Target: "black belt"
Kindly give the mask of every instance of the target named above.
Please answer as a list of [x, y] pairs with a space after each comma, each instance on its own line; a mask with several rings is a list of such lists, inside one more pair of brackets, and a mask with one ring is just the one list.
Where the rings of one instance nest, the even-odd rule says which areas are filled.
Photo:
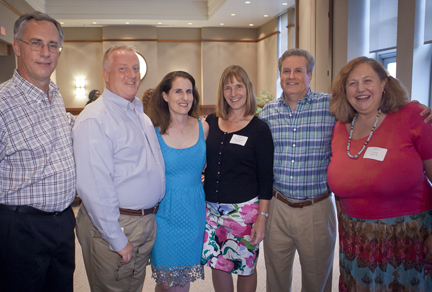
[[30, 206], [23, 205], [19, 206], [11, 205], [6, 205], [0, 204], [0, 209], [10, 210], [11, 211], [28, 214], [35, 215], [52, 216], [56, 216], [61, 214], [70, 208], [70, 206], [64, 210], [62, 211], [51, 212], [47, 212], [34, 208]]
[[277, 190], [273, 189], [273, 193], [274, 197], [291, 207], [296, 208], [301, 208], [312, 205], [321, 201], [329, 197], [331, 192], [327, 191], [321, 195], [312, 199], [306, 200], [302, 202], [299, 202], [295, 203], [291, 202]]

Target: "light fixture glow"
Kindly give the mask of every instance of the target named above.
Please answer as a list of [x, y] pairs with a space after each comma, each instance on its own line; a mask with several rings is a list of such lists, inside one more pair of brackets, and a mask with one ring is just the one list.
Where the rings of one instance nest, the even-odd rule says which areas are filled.
[[63, 23], [65, 22], [60, 22], [61, 25], [65, 24]]
[[146, 75], [148, 68], [147, 63], [143, 56], [140, 53], [136, 52], [136, 56], [137, 56], [139, 60], [140, 72], [140, 80], [142, 80]]
[[249, 24], [250, 27], [255, 26], [253, 24]]
[[125, 24], [130, 24], [130, 22], [125, 22]]
[[286, 3], [282, 3], [282, 5], [286, 6], [288, 4]]
[[86, 80], [83, 78], [78, 78], [75, 80], [76, 90], [76, 97], [79, 98], [85, 98], [85, 90]]
[[245, 4], [250, 4], [252, 2], [248, 1], [245, 1]]
[[268, 15], [264, 15], [264, 17], [268, 17]]
[[158, 25], [161, 25], [162, 23], [163, 22], [158, 22]]
[[97, 22], [93, 22], [93, 24], [97, 24]]
[[192, 25], [192, 23], [188, 23], [188, 25]]
[[232, 13], [234, 14], [231, 14], [231, 16], [235, 16], [237, 14]]
[[221, 26], [225, 25], [223, 24], [225, 23], [220, 23]]

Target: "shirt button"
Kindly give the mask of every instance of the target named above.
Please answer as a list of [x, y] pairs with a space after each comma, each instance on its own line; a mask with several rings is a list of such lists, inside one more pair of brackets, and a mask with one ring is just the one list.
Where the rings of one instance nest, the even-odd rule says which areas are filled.
[[290, 194], [292, 194], [292, 191], [290, 191]]
[[220, 172], [217, 172], [217, 174], [220, 174]]
[[217, 163], [220, 165], [220, 162]]
[[289, 116], [292, 117], [292, 114], [290, 112]]
[[216, 193], [218, 193], [218, 190], [216, 190]]
[[218, 153], [221, 154], [221, 152]]
[[293, 143], [293, 147], [296, 147], [295, 143], [294, 145]]
[[294, 163], [296, 161], [293, 160], [290, 162]]
[[223, 142], [220, 143], [223, 144]]
[[293, 176], [290, 176], [291, 179], [293, 179]]
[[219, 183], [219, 181], [215, 182], [218, 183]]
[[296, 128], [294, 128], [293, 131], [296, 131]]

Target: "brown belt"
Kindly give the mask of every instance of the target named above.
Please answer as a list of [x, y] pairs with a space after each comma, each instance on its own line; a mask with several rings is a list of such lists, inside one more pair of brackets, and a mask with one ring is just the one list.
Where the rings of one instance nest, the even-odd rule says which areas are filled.
[[119, 208], [120, 214], [126, 215], [137, 216], [143, 216], [151, 214], [156, 214], [158, 210], [159, 204], [158, 204], [152, 208], [148, 209], [133, 210], [129, 209]]
[[312, 199], [303, 201], [303, 202], [294, 203], [289, 201], [278, 191], [274, 189], [273, 190], [273, 196], [284, 203], [291, 207], [296, 208], [301, 208], [312, 205], [321, 201], [329, 197], [330, 196], [330, 192], [328, 191], [321, 195]]

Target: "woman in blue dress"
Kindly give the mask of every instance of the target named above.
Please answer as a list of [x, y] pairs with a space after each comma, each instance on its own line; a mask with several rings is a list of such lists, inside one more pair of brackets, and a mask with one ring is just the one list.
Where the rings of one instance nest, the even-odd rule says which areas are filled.
[[157, 226], [157, 233], [155, 243], [151, 255], [152, 276], [156, 281], [156, 291], [189, 291], [190, 283], [200, 278], [204, 278], [204, 267], [200, 264], [205, 225], [205, 197], [201, 180], [201, 175], [206, 159], [206, 146], [205, 141], [209, 128], [207, 122], [199, 120], [200, 100], [195, 84], [194, 78], [188, 73], [181, 71], [175, 71], [166, 75], [156, 89], [151, 99], [148, 114], [154, 124], [164, 158], [166, 173], [166, 191], [164, 199], [160, 203], [158, 212], [156, 216]]

